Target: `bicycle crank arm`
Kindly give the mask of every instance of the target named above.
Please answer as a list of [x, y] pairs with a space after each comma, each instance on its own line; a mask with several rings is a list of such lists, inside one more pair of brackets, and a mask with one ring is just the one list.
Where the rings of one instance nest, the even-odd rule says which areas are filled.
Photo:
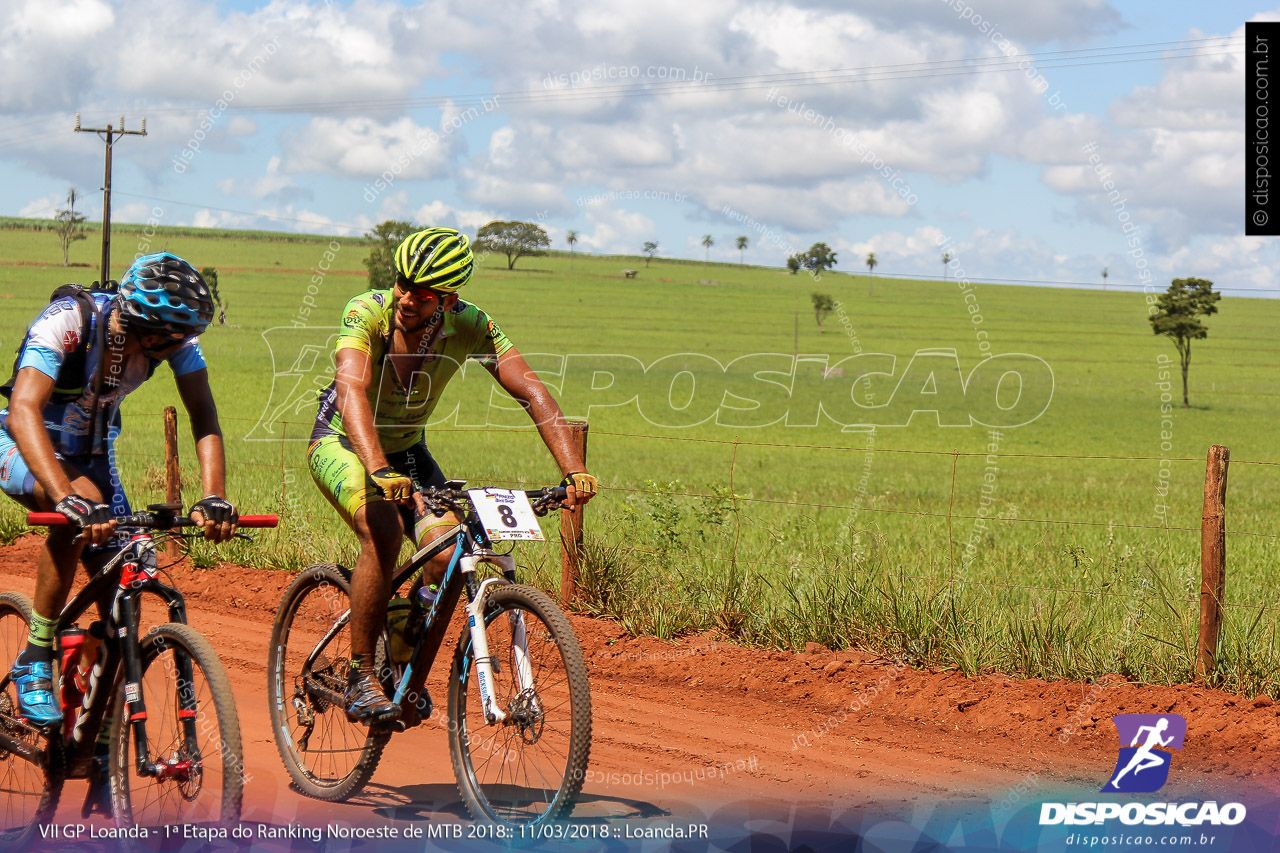
[[44, 766], [46, 759], [44, 750], [35, 748], [30, 744], [12, 737], [6, 732], [0, 730], [0, 748], [38, 766]]

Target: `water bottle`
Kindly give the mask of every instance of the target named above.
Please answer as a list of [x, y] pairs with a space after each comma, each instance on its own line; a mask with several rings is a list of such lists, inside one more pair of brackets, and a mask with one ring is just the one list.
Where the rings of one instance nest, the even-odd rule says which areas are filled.
[[74, 724], [74, 717], [80, 706], [83, 693], [79, 690], [73, 677], [73, 673], [79, 661], [81, 648], [86, 636], [85, 630], [73, 625], [63, 630], [59, 635], [62, 656], [61, 661], [61, 700], [64, 717], [70, 724]]
[[419, 588], [417, 595], [419, 605], [425, 613], [429, 613], [437, 600], [439, 595], [439, 591], [437, 585], [433, 584], [429, 586], [425, 585]]
[[99, 620], [92, 622], [81, 645], [79, 659], [75, 663], [72, 675], [76, 686], [82, 695], [90, 693], [90, 676], [97, 661], [99, 651], [106, 638], [106, 623]]
[[393, 662], [400, 664], [407, 662], [412, 655], [412, 644], [408, 642], [406, 627], [408, 621], [410, 609], [410, 601], [402, 596], [389, 601], [387, 613], [387, 623], [390, 642], [390, 656]]

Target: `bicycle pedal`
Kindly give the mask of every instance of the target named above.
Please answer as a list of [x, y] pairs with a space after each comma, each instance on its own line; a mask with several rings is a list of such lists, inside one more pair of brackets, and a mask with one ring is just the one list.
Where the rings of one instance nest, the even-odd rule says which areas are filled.
[[407, 727], [405, 722], [399, 718], [395, 720], [374, 723], [371, 728], [397, 733], [405, 731]]

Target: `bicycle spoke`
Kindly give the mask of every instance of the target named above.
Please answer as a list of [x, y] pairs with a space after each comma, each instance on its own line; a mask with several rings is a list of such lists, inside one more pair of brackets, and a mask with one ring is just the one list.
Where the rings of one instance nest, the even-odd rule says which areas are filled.
[[273, 632], [271, 709], [274, 727], [281, 726], [290, 733], [288, 740], [277, 735], [277, 745], [292, 779], [305, 793], [324, 799], [340, 799], [359, 789], [371, 774], [386, 738], [382, 735], [373, 735], [366, 726], [348, 721], [341, 700], [346, 688], [346, 674], [351, 655], [346, 582], [336, 567], [318, 566], [307, 570], [288, 589]]
[[[456, 738], [452, 745], [465, 751], [469, 786], [489, 818], [514, 823], [530, 823], [559, 813], [569, 804], [568, 797], [581, 788], [581, 773], [589, 746], [589, 696], [579, 650], [573, 645], [578, 675], [571, 675], [560, 636], [568, 643], [573, 631], [546, 596], [526, 588], [507, 588], [491, 594], [496, 608], [486, 615], [486, 635], [495, 668], [491, 685], [495, 703], [507, 716], [502, 723], [486, 726], [478, 693], [478, 679], [470, 677], [458, 688], [457, 712], [466, 720], [466, 738]], [[522, 686], [515, 645], [517, 626], [524, 625], [524, 655], [529, 680]], [[552, 609], [560, 618], [554, 630], [541, 612]]]
[[[208, 642], [184, 625], [165, 625], [162, 635], [143, 638], [143, 649], [149, 650], [139, 688], [148, 713], [145, 720], [146, 758], [157, 770], [156, 776], [140, 774], [133, 749], [136, 733], [127, 720], [118, 719], [113, 767], [123, 806], [133, 821], [142, 825], [226, 823], [239, 817], [242, 782], [241, 750], [229, 686]], [[191, 714], [192, 735], [187, 734], [188, 720], [179, 714]]]
[[[61, 782], [53, 778], [46, 767], [0, 750], [0, 798], [5, 803], [0, 813], [0, 847], [17, 846], [44, 820], [43, 814], [55, 807]], [[28, 627], [26, 614], [29, 603], [23, 596], [5, 594], [0, 605], [0, 664], [5, 672], [25, 646]], [[9, 736], [36, 750], [55, 748], [17, 715], [17, 688], [5, 678], [3, 688], [0, 692], [0, 727]]]

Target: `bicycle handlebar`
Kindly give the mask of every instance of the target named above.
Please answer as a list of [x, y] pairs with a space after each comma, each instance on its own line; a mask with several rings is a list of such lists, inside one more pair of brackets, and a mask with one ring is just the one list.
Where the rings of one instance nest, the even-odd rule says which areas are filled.
[[[151, 529], [177, 527], [195, 527], [195, 523], [185, 516], [177, 517], [171, 520], [162, 519], [155, 513], [144, 512], [126, 516], [112, 517], [120, 527]], [[65, 516], [56, 512], [29, 512], [27, 516], [27, 525], [32, 526], [69, 526], [73, 523]], [[278, 515], [241, 515], [236, 523], [241, 528], [275, 528], [278, 524]]]
[[[425, 501], [437, 514], [460, 508], [457, 502], [469, 499], [468, 489], [457, 489], [434, 487], [420, 492]], [[542, 517], [553, 509], [559, 509], [567, 496], [567, 489], [562, 486], [555, 486], [523, 491], [529, 499], [536, 515]]]

